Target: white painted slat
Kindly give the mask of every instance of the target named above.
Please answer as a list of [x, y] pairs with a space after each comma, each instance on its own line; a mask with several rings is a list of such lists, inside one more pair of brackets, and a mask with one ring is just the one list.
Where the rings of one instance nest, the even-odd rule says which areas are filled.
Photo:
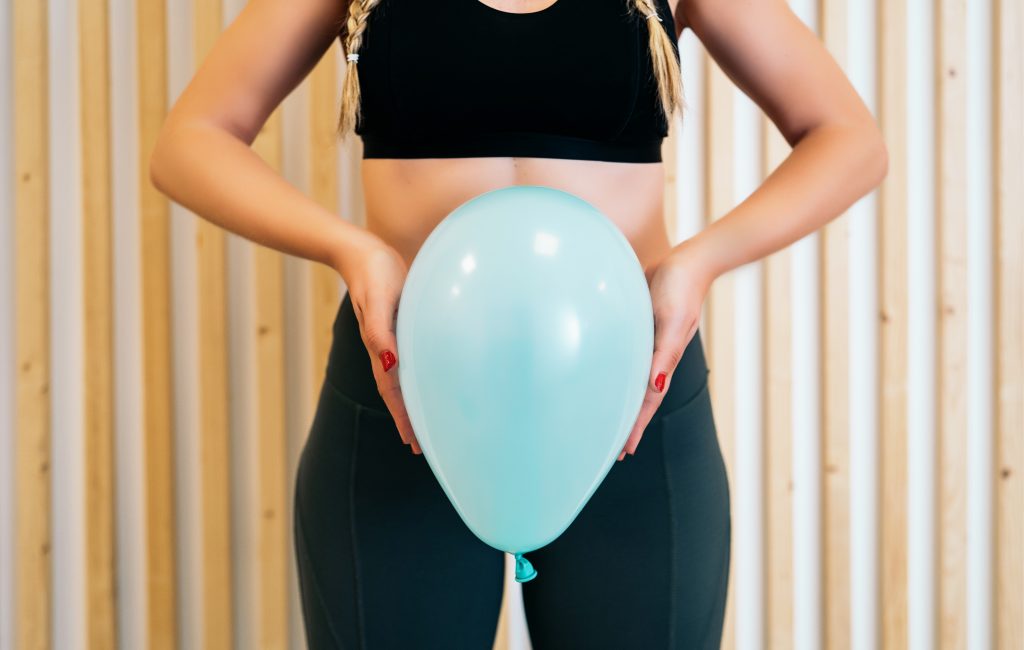
[[[849, 448], [850, 504], [849, 533], [850, 647], [854, 650], [875, 650], [880, 644], [878, 596], [881, 575], [877, 542], [879, 534], [879, 403], [879, 309], [878, 192], [874, 191], [850, 207], [847, 214], [849, 231], [848, 258], [850, 264], [848, 308], [849, 324]], [[876, 5], [870, 2], [847, 2], [845, 69], [851, 81], [870, 110], [878, 117]]]
[[109, 10], [111, 123], [119, 126], [111, 130], [114, 279], [114, 307], [115, 464], [114, 484], [116, 505], [117, 600], [118, 648], [147, 647], [147, 633], [145, 459], [143, 414], [142, 321], [139, 307], [141, 258], [139, 248], [139, 124], [136, 98], [139, 91], [136, 78], [137, 46], [135, 9], [132, 0], [111, 0]]
[[993, 0], [973, 0], [966, 4], [966, 220], [967, 284], [966, 421], [966, 527], [965, 590], [966, 648], [991, 649], [994, 641], [993, 612], [994, 474], [994, 393], [994, 271], [992, 259], [995, 210], [994, 141], [997, 124], [993, 118]]

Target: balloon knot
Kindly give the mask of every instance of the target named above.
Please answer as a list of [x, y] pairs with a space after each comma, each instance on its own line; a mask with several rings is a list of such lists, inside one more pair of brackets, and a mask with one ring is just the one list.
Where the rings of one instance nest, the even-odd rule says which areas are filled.
[[524, 557], [522, 553], [516, 553], [515, 555], [516, 569], [515, 580], [521, 583], [531, 580], [536, 577], [537, 572], [529, 561]]

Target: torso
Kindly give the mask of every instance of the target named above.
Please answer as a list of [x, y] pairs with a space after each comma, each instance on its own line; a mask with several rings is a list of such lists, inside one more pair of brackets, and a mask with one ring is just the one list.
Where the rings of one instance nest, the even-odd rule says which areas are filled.
[[367, 217], [366, 227], [396, 249], [409, 265], [426, 238], [438, 223], [457, 206], [482, 192], [510, 185], [540, 184], [571, 192], [590, 202], [616, 223], [633, 247], [644, 269], [671, 247], [663, 215], [664, 172], [662, 163], [640, 164], [558, 159], [491, 157], [485, 158], [422, 159], [370, 159], [362, 161], [362, 175]]
[[[617, 225], [631, 244], [645, 270], [671, 247], [663, 213], [664, 169], [663, 163], [635, 163], [531, 157], [492, 156], [467, 158], [396, 159], [376, 158], [362, 160], [361, 170], [367, 217], [366, 228], [392, 245], [410, 265], [422, 243], [438, 223], [457, 206], [480, 193], [508, 185], [541, 184], [571, 192], [590, 202]], [[519, 13], [541, 11], [553, 4], [552, 0], [487, 0], [485, 4], [497, 10]]]

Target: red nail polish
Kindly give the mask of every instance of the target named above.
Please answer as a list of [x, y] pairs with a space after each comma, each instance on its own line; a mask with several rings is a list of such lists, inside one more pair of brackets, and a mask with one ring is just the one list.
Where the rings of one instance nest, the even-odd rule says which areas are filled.
[[395, 365], [396, 362], [394, 354], [389, 350], [385, 350], [380, 354], [380, 358], [385, 372]]
[[662, 372], [657, 375], [655, 381], [655, 385], [658, 391], [662, 392], [664, 388], [664, 384], [666, 377], [666, 373]]

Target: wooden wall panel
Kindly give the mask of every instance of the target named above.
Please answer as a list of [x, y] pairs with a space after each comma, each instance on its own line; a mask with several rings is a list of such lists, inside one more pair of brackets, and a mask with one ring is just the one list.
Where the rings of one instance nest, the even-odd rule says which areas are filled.
[[79, 19], [82, 162], [82, 231], [84, 311], [84, 373], [82, 379], [84, 411], [85, 488], [82, 492], [86, 531], [86, 593], [88, 647], [97, 649], [112, 650], [117, 647], [114, 500], [114, 436], [112, 224], [112, 196], [110, 121], [110, 81], [106, 0], [82, 0], [79, 6]]
[[145, 431], [145, 465], [147, 560], [147, 631], [149, 647], [160, 650], [171, 650], [178, 647], [178, 611], [176, 593], [176, 526], [174, 476], [174, 427], [172, 357], [169, 201], [152, 185], [147, 165], [168, 107], [167, 33], [165, 0], [136, 0], [138, 75], [140, 237], [141, 281], [143, 400], [143, 423]]
[[997, 0], [994, 13], [995, 113], [995, 188], [996, 226], [995, 230], [996, 376], [995, 410], [996, 414], [995, 559], [995, 644], [1001, 650], [1024, 647], [1024, 217], [1024, 108], [1024, 63], [1021, 56], [1021, 45], [1024, 40], [1024, 6], [1017, 0]]
[[[848, 648], [850, 643], [850, 561], [849, 538], [850, 534], [849, 395], [849, 309], [848, 248], [849, 244], [848, 215], [844, 213], [825, 225], [819, 232], [821, 335], [821, 377], [822, 529], [824, 617], [823, 631], [826, 648]], [[821, 0], [819, 14], [819, 35], [834, 58], [843, 66], [846, 54], [847, 0]]]
[[15, 265], [15, 348], [16, 370], [15, 401], [17, 409], [15, 420], [15, 611], [16, 647], [25, 650], [42, 650], [50, 647], [52, 614], [51, 436], [50, 397], [49, 221], [48, 24], [48, 3], [42, 0], [15, 0], [13, 6], [14, 88], [14, 134], [15, 208], [14, 221]]
[[[260, 627], [259, 639], [261, 648], [286, 648], [288, 640], [288, 586], [290, 555], [288, 537], [291, 532], [288, 497], [291, 492], [288, 482], [286, 422], [285, 417], [284, 276], [284, 256], [271, 248], [253, 244], [252, 273], [255, 286], [255, 326], [256, 334], [255, 367], [258, 375], [256, 400], [258, 436], [259, 530], [259, 590], [258, 623]], [[282, 134], [281, 109], [276, 109], [254, 142], [254, 149], [275, 169], [280, 171], [282, 162]]]
[[[196, 229], [198, 302], [197, 309], [199, 346], [200, 453], [202, 566], [203, 621], [202, 625], [204, 645], [211, 650], [231, 647], [233, 642], [233, 621], [230, 485], [230, 441], [226, 289], [226, 231], [207, 220], [196, 217]], [[194, 60], [198, 65], [210, 51], [222, 29], [223, 11], [220, 0], [193, 0]]]
[[[794, 647], [793, 622], [793, 519], [792, 426], [791, 407], [792, 363], [790, 275], [790, 251], [786, 249], [766, 257], [764, 267], [764, 320], [765, 324], [764, 343], [766, 375], [765, 394], [765, 471], [766, 591], [765, 597], [766, 645], [773, 650], [782, 650]], [[763, 162], [766, 176], [780, 164], [791, 149], [777, 128], [766, 117], [762, 117], [764, 124]]]
[[906, 156], [906, 67], [888, 62], [906, 60], [906, 7], [904, 3], [878, 0], [879, 34], [878, 42], [879, 122], [889, 151], [889, 172], [880, 189], [878, 242], [880, 323], [879, 392], [880, 429], [879, 436], [880, 525], [879, 530], [879, 602], [882, 648], [905, 649], [908, 643], [907, 530], [907, 484], [908, 316]]
[[937, 636], [943, 648], [966, 648], [966, 467], [967, 445], [966, 363], [967, 345], [966, 327], [967, 305], [966, 260], [966, 142], [965, 127], [966, 93], [964, 80], [966, 71], [965, 0], [942, 0], [937, 10], [936, 55], [937, 83], [937, 163], [936, 230], [938, 288], [937, 415], [940, 470], [938, 474], [939, 518], [938, 545], [939, 627]]

